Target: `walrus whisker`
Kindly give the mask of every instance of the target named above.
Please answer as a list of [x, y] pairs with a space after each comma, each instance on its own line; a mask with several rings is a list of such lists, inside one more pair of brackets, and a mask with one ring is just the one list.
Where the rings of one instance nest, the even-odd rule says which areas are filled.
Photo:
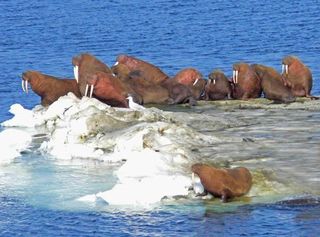
[[197, 78], [193, 84], [193, 86], [196, 85], [196, 84], [199, 80], [199, 78]]
[[25, 93], [26, 92], [25, 89], [24, 85], [24, 81], [22, 79], [21, 83], [22, 89]]
[[92, 98], [94, 87], [94, 85], [89, 86], [91, 87], [90, 90], [90, 96], [88, 97]]
[[86, 84], [84, 96], [87, 96], [88, 90], [88, 86], [90, 85]]

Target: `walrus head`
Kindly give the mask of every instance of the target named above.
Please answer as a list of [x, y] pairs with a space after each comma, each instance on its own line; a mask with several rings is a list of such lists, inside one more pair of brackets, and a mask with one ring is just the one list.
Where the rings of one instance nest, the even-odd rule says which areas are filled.
[[288, 75], [287, 74], [289, 73], [289, 67], [292, 63], [296, 62], [300, 62], [300, 60], [295, 56], [290, 55], [285, 57], [282, 60], [282, 74]]
[[35, 81], [37, 77], [38, 79], [40, 75], [41, 74], [37, 71], [27, 71], [22, 73], [22, 79], [21, 83], [22, 89], [25, 93], [28, 93], [28, 84], [31, 83], [29, 84], [33, 83], [34, 79]]
[[79, 82], [79, 68], [80, 56], [75, 56], [77, 57], [73, 57], [72, 62], [73, 66], [74, 66], [73, 68], [74, 72], [74, 76], [77, 82]]

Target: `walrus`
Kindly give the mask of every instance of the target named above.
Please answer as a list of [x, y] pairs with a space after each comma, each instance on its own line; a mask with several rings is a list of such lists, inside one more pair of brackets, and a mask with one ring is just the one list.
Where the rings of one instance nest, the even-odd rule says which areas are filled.
[[41, 97], [41, 105], [48, 106], [54, 102], [59, 99], [59, 97], [63, 96], [70, 92], [74, 94], [79, 98], [81, 98], [81, 94], [77, 82], [73, 79], [62, 79], [49, 75], [44, 74], [38, 71], [27, 71], [22, 73], [22, 89], [28, 94], [28, 83], [30, 84], [32, 89], [35, 93]]
[[169, 78], [167, 74], [166, 74], [159, 68], [152, 64], [137, 58], [131, 56], [125, 55], [120, 55], [116, 57], [116, 62], [114, 66], [116, 66], [119, 64], [123, 64], [127, 66], [130, 71], [140, 71], [141, 75], [148, 80], [149, 80], [155, 83], [155, 84], [159, 84]]
[[126, 85], [118, 78], [110, 72], [109, 73], [103, 72], [97, 72], [88, 78], [87, 82], [89, 86], [92, 90], [91, 96], [93, 96], [99, 100], [111, 106], [116, 107], [123, 107], [128, 108], [128, 102], [127, 98], [129, 94], [132, 98], [134, 97], [140, 105], [142, 103], [141, 98], [134, 93], [128, 85]]
[[205, 100], [215, 100], [232, 99], [232, 88], [231, 83], [225, 75], [222, 70], [214, 70], [209, 74], [208, 81], [205, 87]]
[[82, 96], [88, 96], [88, 82], [89, 78], [97, 72], [100, 72], [111, 73], [111, 69], [105, 64], [94, 56], [88, 53], [83, 53], [81, 54], [73, 57], [72, 59], [72, 63], [74, 67], [74, 75], [77, 82], [78, 82], [80, 91]]
[[259, 64], [253, 64], [252, 67], [255, 71], [257, 75], [260, 79], [262, 88], [265, 98], [279, 102], [289, 103], [295, 101], [295, 97], [291, 91], [290, 88], [284, 85], [283, 82], [281, 74], [271, 67], [266, 66]]
[[206, 85], [206, 81], [203, 77], [202, 73], [200, 73], [197, 69], [193, 68], [186, 68], [181, 70], [171, 79], [173, 80], [188, 87], [191, 91], [193, 96], [196, 100], [202, 99], [204, 95], [205, 85]]
[[197, 163], [199, 164], [193, 164], [191, 168], [193, 173], [198, 175], [203, 186], [206, 191], [210, 193], [215, 197], [220, 197], [223, 202], [227, 202], [232, 198], [241, 196], [249, 192], [252, 185], [252, 177], [250, 172], [247, 168], [243, 167], [239, 167], [231, 169], [221, 168], [216, 168], [212, 166], [207, 165]]
[[139, 70], [130, 71], [130, 69], [124, 64], [119, 64], [111, 68], [112, 72], [121, 80], [126, 84], [132, 88], [132, 90], [136, 92], [142, 99], [142, 104], [172, 104], [173, 102], [169, 95], [169, 91], [165, 88], [158, 84], [155, 84], [153, 81], [147, 80]]
[[233, 82], [234, 86], [233, 91], [233, 97], [236, 99], [242, 99], [246, 100], [252, 98], [258, 98], [261, 96], [262, 92], [261, 83], [259, 79], [252, 68], [251, 68], [249, 64], [245, 63], [237, 63], [233, 65]]
[[[139, 76], [150, 82], [161, 86], [166, 89], [169, 93], [170, 101], [169, 99], [169, 104], [175, 104], [188, 103], [191, 105], [195, 105], [196, 101], [193, 97], [191, 90], [186, 86], [175, 81], [170, 78], [157, 67], [151, 64], [137, 58], [125, 55], [118, 55], [116, 64], [112, 68], [112, 72], [117, 72], [119, 73], [120, 67], [124, 68], [122, 65], [126, 66], [127, 74], [134, 73], [139, 73]], [[121, 78], [122, 76], [118, 76]]]
[[310, 95], [312, 89], [312, 85], [313, 83], [311, 70], [305, 65], [302, 62], [298, 57], [289, 55], [291, 56], [287, 56], [282, 59], [282, 72], [283, 80], [284, 84], [290, 88], [294, 96], [301, 97], [302, 97], [317, 98]]
[[197, 104], [197, 102], [193, 95], [192, 91], [186, 86], [175, 81], [175, 80], [168, 78], [160, 84], [162, 86], [168, 90], [169, 91], [169, 95], [173, 100], [173, 104], [180, 104], [189, 103], [189, 105], [193, 106]]

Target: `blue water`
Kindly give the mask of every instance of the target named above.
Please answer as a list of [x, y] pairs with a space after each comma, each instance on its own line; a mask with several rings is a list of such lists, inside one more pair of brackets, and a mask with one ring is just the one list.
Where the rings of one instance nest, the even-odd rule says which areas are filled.
[[[81, 0], [59, 1], [21, 0], [13, 1], [1, 0], [0, 5], [0, 122], [12, 117], [8, 112], [10, 105], [18, 102], [27, 108], [32, 108], [40, 102], [39, 97], [32, 93], [28, 95], [22, 93], [20, 86], [20, 76], [22, 72], [30, 69], [37, 70], [60, 77], [73, 77], [71, 62], [72, 56], [84, 52], [90, 52], [109, 65], [113, 64], [117, 55], [123, 53], [133, 55], [155, 64], [171, 76], [183, 68], [192, 66], [198, 68], [206, 77], [214, 68], [220, 68], [228, 75], [232, 75], [232, 64], [239, 61], [266, 64], [280, 70], [282, 57], [289, 54], [297, 55], [312, 69], [314, 79], [313, 94], [320, 95], [320, 67], [319, 63], [320, 43], [320, 6], [318, 1], [270, 1], [266, 3], [257, 0], [247, 1], [185, 1], [179, 0], [133, 1], [87, 1]], [[31, 194], [17, 187], [12, 192], [0, 187], [0, 236], [128, 236], [240, 236], [317, 236], [320, 231], [319, 205], [293, 206], [285, 206], [274, 204], [242, 206], [228, 211], [217, 212], [208, 204], [184, 204], [180, 207], [168, 207], [157, 210], [139, 213], [118, 212], [114, 213], [88, 208], [80, 211], [59, 209], [59, 204], [41, 205], [38, 200], [33, 202]], [[56, 183], [58, 177], [72, 186], [73, 181], [85, 186], [90, 190], [106, 181], [103, 175], [92, 176], [77, 169], [48, 166], [34, 162], [24, 164], [32, 171], [28, 181], [46, 185], [40, 182], [43, 177]], [[48, 194], [40, 194], [44, 203]], [[71, 177], [62, 175], [71, 171]], [[59, 196], [52, 200], [61, 200]]]

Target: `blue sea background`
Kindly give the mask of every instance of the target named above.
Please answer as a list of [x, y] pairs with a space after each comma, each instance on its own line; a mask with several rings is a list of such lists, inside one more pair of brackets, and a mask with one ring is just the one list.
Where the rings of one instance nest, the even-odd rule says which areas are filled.
[[[214, 69], [220, 68], [230, 77], [232, 73], [232, 64], [240, 61], [265, 64], [281, 70], [281, 59], [287, 55], [296, 55], [312, 70], [314, 82], [312, 94], [320, 95], [320, 66], [319, 62], [320, 48], [320, 5], [318, 1], [307, 0], [303, 1], [219, 1], [145, 0], [120, 1], [79, 0], [59, 1], [21, 0], [13, 1], [1, 0], [0, 5], [0, 122], [8, 119], [12, 116], [8, 111], [11, 104], [18, 103], [29, 109], [40, 103], [39, 97], [31, 92], [28, 96], [21, 91], [21, 73], [27, 70], [38, 70], [44, 73], [66, 78], [73, 78], [72, 57], [83, 52], [89, 52], [111, 66], [115, 61], [116, 56], [123, 53], [138, 57], [158, 66], [171, 77], [184, 67], [195, 67], [206, 76]], [[216, 212], [210, 206], [200, 207], [196, 205], [185, 208], [174, 207], [139, 213], [116, 212], [111, 213], [93, 210], [69, 211], [60, 210], [27, 202], [19, 195], [12, 196], [0, 186], [0, 236], [7, 236], [240, 236], [318, 236], [320, 231], [319, 206], [307, 206], [291, 207], [272, 204], [242, 206], [228, 211]], [[29, 169], [40, 170], [35, 178], [41, 179], [45, 175], [44, 164], [32, 161]]]

